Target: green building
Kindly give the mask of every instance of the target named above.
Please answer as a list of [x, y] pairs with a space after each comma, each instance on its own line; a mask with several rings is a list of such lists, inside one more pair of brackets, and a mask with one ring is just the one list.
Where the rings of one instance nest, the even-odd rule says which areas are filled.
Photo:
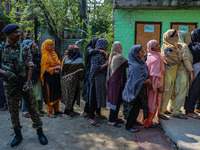
[[115, 0], [114, 8], [114, 33], [115, 31], [114, 40], [119, 41], [123, 44], [123, 53], [126, 58], [128, 58], [128, 53], [130, 49], [134, 44], [141, 44], [146, 51], [146, 45], [149, 40], [156, 39], [162, 46], [162, 37], [165, 32], [169, 29], [173, 28], [173, 29], [185, 31], [187, 34], [187, 43], [189, 43], [190, 35], [191, 31], [200, 26], [200, 0]]

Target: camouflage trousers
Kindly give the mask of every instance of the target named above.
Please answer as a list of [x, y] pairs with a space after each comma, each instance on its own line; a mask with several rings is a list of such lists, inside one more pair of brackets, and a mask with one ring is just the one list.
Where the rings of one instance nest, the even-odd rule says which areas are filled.
[[33, 87], [31, 83], [30, 86], [29, 90], [25, 92], [21, 91], [16, 92], [13, 97], [9, 95], [12, 89], [16, 87], [10, 84], [4, 83], [5, 91], [6, 96], [8, 101], [8, 105], [10, 113], [12, 123], [14, 131], [15, 130], [19, 130], [23, 127], [20, 125], [19, 114], [19, 100], [20, 102], [22, 98], [22, 96], [24, 100], [29, 112], [31, 116], [31, 118], [33, 122], [33, 128], [35, 128], [37, 129], [42, 127], [42, 122], [36, 109], [36, 103], [34, 95]]

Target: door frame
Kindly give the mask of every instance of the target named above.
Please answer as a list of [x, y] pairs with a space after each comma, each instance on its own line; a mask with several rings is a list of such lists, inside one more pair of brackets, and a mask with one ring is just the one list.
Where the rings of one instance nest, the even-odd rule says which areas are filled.
[[183, 25], [195, 25], [195, 28], [197, 28], [197, 26], [198, 22], [172, 22], [170, 23], [170, 27], [172, 30], [172, 26], [173, 24], [178, 25], [182, 24]]
[[137, 30], [137, 24], [142, 24], [140, 23], [147, 24], [160, 24], [160, 39], [159, 44], [161, 44], [161, 40], [162, 28], [162, 22], [158, 22], [146, 21], [135, 21], [135, 44], [136, 44]]

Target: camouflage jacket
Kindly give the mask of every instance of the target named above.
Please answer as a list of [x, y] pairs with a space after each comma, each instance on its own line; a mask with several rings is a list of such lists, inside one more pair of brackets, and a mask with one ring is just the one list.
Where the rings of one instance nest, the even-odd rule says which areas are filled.
[[[30, 66], [34, 66], [33, 62], [32, 61], [32, 57], [30, 51], [30, 50], [28, 47], [24, 46], [19, 42], [18, 42], [14, 45], [10, 45], [8, 41], [5, 42], [7, 43], [0, 45], [0, 65], [3, 70], [7, 70], [12, 72], [16, 74], [16, 75], [20, 75], [19, 74], [25, 78], [27, 77], [28, 67]], [[21, 61], [20, 60], [20, 45], [22, 50]]]

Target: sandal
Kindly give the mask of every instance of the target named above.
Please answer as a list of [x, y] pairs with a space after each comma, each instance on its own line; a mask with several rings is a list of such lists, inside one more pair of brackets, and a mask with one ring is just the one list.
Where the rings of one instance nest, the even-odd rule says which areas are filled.
[[136, 128], [132, 128], [128, 129], [126, 129], [124, 130], [132, 133], [134, 133], [141, 131], [140, 130]]
[[136, 121], [135, 125], [138, 126], [143, 126], [143, 123], [138, 121]]
[[158, 118], [165, 120], [169, 120], [169, 118], [164, 115], [158, 115]]
[[103, 120], [107, 119], [107, 117], [103, 115], [96, 115], [96, 118], [103, 119]]
[[148, 128], [154, 128], [158, 126], [158, 123], [152, 122], [152, 125]]
[[63, 117], [68, 120], [71, 120], [73, 118], [69, 115], [63, 114]]
[[148, 127], [143, 127], [146, 129], [150, 128], [154, 128], [158, 126], [158, 123], [152, 122], [152, 124]]
[[53, 114], [47, 115], [49, 118], [55, 118], [57, 117]]
[[173, 114], [169, 111], [165, 111], [164, 114]]
[[124, 120], [117, 118], [116, 121], [116, 123], [121, 124], [125, 123], [124, 122]]
[[82, 118], [88, 119], [89, 117], [90, 116], [86, 114], [81, 116], [84, 117]]
[[73, 115], [80, 115], [80, 113], [73, 111]]
[[28, 112], [22, 112], [22, 116], [26, 118], [30, 118], [30, 113]]
[[173, 114], [173, 117], [181, 119], [189, 119], [183, 114]]
[[42, 114], [46, 114], [46, 112], [42, 110], [40, 110], [39, 113]]
[[[90, 118], [88, 118], [88, 121], [91, 125], [95, 127], [99, 127], [99, 125], [96, 121], [90, 122], [89, 120]], [[93, 119], [91, 119], [91, 120], [92, 120]]]
[[122, 126], [115, 122], [111, 123], [112, 122], [108, 122], [108, 125], [118, 128], [121, 128]]
[[194, 110], [198, 113], [200, 113], [200, 109], [196, 109]]
[[200, 119], [200, 116], [198, 114], [194, 113], [190, 113], [190, 114], [194, 114], [192, 115], [188, 115], [189, 113], [188, 114], [187, 112], [187, 116], [195, 119]]

